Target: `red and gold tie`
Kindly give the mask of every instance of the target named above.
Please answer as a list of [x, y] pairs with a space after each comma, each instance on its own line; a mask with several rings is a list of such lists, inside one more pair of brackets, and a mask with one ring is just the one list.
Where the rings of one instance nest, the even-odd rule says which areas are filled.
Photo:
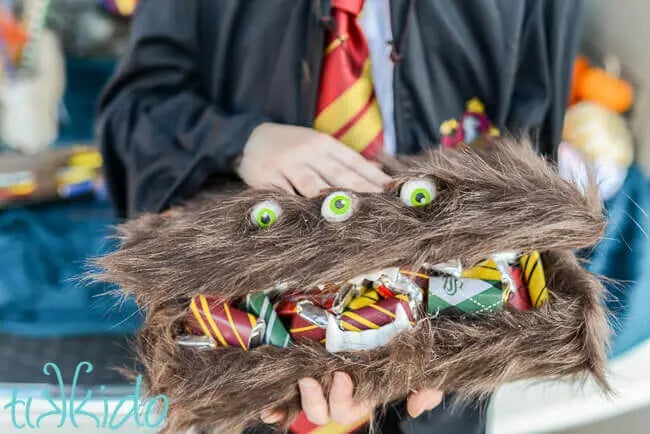
[[322, 66], [321, 77], [314, 128], [330, 135], [369, 158], [383, 151], [383, 131], [381, 114], [374, 92], [368, 46], [357, 18], [363, 6], [364, 0], [331, 0], [332, 16], [335, 25], [333, 30], [328, 31], [326, 47]]

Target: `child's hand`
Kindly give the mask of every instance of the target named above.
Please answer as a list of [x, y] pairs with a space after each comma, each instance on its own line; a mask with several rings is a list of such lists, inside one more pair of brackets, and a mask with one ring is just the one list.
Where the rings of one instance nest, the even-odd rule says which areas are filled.
[[370, 161], [366, 160], [362, 155], [330, 136], [310, 128], [270, 123], [263, 123], [254, 130], [245, 146], [239, 163], [235, 169], [240, 178], [250, 186], [257, 188], [277, 188], [293, 193], [294, 189], [300, 194], [307, 197], [317, 196], [321, 190], [332, 187], [337, 187], [360, 192], [381, 192], [385, 183], [390, 182], [390, 177]]
[[[343, 425], [350, 425], [367, 417], [374, 409], [377, 403], [369, 402], [356, 402], [353, 398], [354, 385], [348, 374], [337, 372], [334, 377], [328, 401], [319, 382], [312, 378], [304, 378], [299, 381], [299, 386], [301, 397], [302, 408], [309, 420], [314, 424], [323, 425], [330, 421], [336, 422]], [[407, 400], [407, 411], [411, 417], [417, 417], [425, 411], [435, 408], [442, 401], [442, 392], [430, 389], [422, 389], [417, 392], [411, 393]], [[287, 415], [280, 411], [267, 411], [262, 414], [262, 421], [268, 424], [283, 422]]]

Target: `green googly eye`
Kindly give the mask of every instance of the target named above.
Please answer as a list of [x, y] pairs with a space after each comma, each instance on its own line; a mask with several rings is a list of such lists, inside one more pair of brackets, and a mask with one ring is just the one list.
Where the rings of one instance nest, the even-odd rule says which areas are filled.
[[419, 207], [428, 205], [436, 198], [436, 186], [431, 180], [423, 178], [421, 179], [416, 179], [408, 181], [402, 185], [400, 192], [400, 197], [405, 205], [413, 207]]
[[274, 224], [282, 214], [282, 209], [276, 201], [272, 200], [266, 200], [255, 205], [251, 211], [250, 216], [251, 221], [256, 227], [264, 229], [268, 228]]
[[328, 221], [333, 222], [341, 222], [346, 220], [351, 217], [354, 211], [354, 202], [353, 197], [346, 193], [341, 191], [337, 191], [332, 193], [325, 198], [322, 204], [321, 211], [322, 216]]

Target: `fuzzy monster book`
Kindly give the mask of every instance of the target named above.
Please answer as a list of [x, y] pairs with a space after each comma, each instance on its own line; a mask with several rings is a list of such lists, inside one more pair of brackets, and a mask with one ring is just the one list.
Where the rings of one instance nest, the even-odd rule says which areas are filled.
[[462, 144], [403, 159], [386, 160], [384, 167], [394, 180], [382, 193], [359, 193], [332, 189], [313, 199], [272, 191], [250, 190], [239, 186], [205, 193], [161, 215], [147, 214], [120, 226], [121, 249], [97, 261], [103, 269], [100, 279], [120, 285], [147, 312], [139, 352], [149, 392], [169, 396], [168, 433], [195, 427], [217, 433], [239, 432], [258, 423], [261, 409], [280, 408], [295, 416], [300, 410], [297, 380], [314, 376], [328, 388], [334, 371], [344, 371], [353, 378], [357, 399], [372, 399], [381, 405], [405, 398], [412, 389], [429, 387], [451, 392], [461, 401], [485, 396], [506, 382], [523, 379], [593, 376], [607, 390], [604, 372], [609, 334], [600, 280], [582, 268], [573, 251], [593, 246], [602, 236], [606, 223], [595, 186], [581, 189], [559, 177], [553, 166], [534, 153], [529, 143], [501, 137], [473, 148]]

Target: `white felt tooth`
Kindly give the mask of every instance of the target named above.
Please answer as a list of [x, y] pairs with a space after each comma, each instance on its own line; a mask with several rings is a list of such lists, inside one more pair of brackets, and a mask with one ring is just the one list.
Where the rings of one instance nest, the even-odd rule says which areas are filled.
[[333, 353], [343, 351], [372, 349], [384, 345], [397, 334], [403, 331], [410, 329], [411, 325], [407, 314], [400, 304], [396, 310], [396, 319], [391, 323], [374, 330], [366, 330], [359, 332], [341, 330], [334, 315], [328, 314], [328, 323], [326, 331], [326, 351]]

